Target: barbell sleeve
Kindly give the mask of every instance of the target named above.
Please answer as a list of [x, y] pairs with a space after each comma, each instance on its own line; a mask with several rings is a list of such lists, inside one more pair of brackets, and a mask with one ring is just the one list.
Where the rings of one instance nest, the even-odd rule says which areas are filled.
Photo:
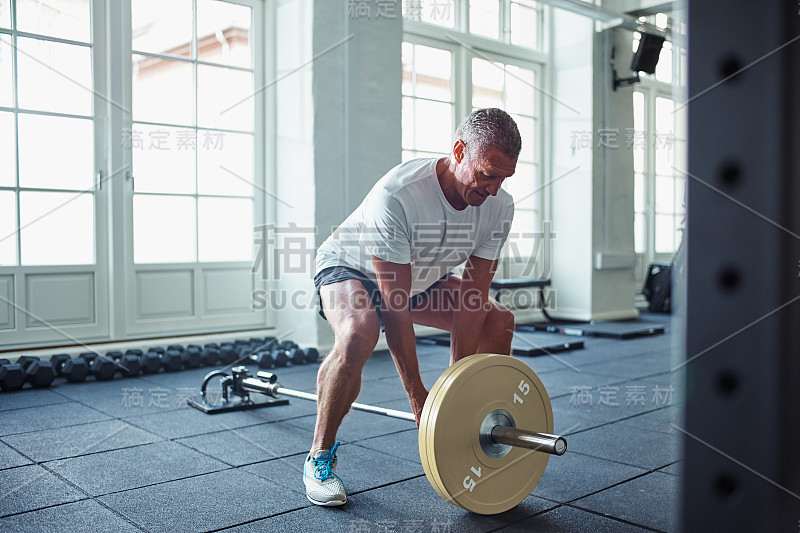
[[498, 425], [491, 430], [491, 437], [495, 442], [512, 446], [525, 448], [554, 455], [562, 455], [566, 452], [567, 446], [566, 440], [560, 436], [526, 430]]

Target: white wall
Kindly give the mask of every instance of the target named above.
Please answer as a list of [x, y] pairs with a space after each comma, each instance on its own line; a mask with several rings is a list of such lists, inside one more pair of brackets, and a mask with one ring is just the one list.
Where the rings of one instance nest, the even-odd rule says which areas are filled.
[[[314, 172], [316, 176], [316, 207], [314, 219], [318, 228], [317, 247], [355, 209], [378, 179], [401, 160], [401, 58], [402, 22], [399, 15], [395, 18], [352, 18], [348, 13], [348, 1], [315, 0], [314, 5], [313, 49], [315, 54], [313, 95], [314, 107]], [[323, 351], [332, 345], [332, 333], [322, 319], [317, 318], [317, 343]], [[371, 1], [370, 13], [378, 13], [376, 1]]]
[[[625, 30], [610, 30], [595, 34], [594, 143], [593, 179], [594, 183], [592, 253], [594, 265], [592, 288], [592, 319], [624, 319], [639, 316], [634, 307], [635, 281], [633, 178], [633, 150], [627, 146], [626, 129], [633, 128], [632, 87], [623, 87], [613, 90], [613, 73], [609, 64], [613, 49], [618, 77], [630, 76], [632, 32]], [[603, 130], [616, 137], [614, 142], [604, 142], [599, 146], [597, 132]]]

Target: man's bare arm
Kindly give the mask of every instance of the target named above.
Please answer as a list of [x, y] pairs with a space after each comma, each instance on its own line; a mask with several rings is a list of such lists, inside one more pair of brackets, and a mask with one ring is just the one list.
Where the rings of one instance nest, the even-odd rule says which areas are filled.
[[372, 256], [372, 261], [376, 272], [382, 299], [382, 313], [387, 343], [396, 365], [403, 385], [408, 395], [411, 407], [416, 417], [418, 424], [427, 393], [421, 379], [416, 350], [416, 340], [408, 304], [411, 287], [411, 265], [392, 263]]
[[462, 358], [476, 353], [485, 320], [489, 307], [489, 290], [497, 265], [497, 261], [470, 256], [465, 267], [460, 290], [460, 306], [458, 312], [454, 313], [451, 335], [451, 364]]

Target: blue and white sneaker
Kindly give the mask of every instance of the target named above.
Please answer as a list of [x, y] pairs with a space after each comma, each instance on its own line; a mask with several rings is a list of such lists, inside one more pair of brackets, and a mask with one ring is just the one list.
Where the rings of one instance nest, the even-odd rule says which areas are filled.
[[341, 479], [336, 473], [337, 457], [335, 453], [339, 445], [338, 441], [331, 450], [318, 450], [314, 457], [307, 455], [304, 466], [304, 482], [308, 500], [317, 505], [324, 506], [339, 506], [345, 504], [347, 499], [343, 483]]

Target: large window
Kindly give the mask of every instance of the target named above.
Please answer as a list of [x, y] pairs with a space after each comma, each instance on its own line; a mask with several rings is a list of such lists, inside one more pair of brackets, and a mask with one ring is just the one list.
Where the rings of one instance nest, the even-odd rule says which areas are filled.
[[263, 90], [266, 74], [263, 0], [0, 0], [0, 333], [6, 346], [74, 342], [78, 339], [100, 339], [265, 327], [267, 313], [251, 309], [253, 289], [264, 284], [252, 273], [253, 228], [266, 220], [264, 149], [264, 112], [267, 98]]
[[516, 45], [534, 48], [539, 47], [541, 34], [539, 23], [541, 16], [541, 7], [535, 2], [524, 0], [470, 0], [469, 5], [469, 29], [470, 33]]
[[536, 2], [529, 0], [403, 0], [402, 5], [403, 16], [406, 20], [422, 22], [447, 28], [454, 28], [473, 35], [524, 47], [537, 48], [541, 46], [541, 30], [542, 6]]
[[0, 2], [0, 266], [91, 264], [95, 263], [95, 142], [90, 4], [88, 0], [54, 0], [44, 3], [31, 0], [18, 0], [14, 2]]
[[[536, 235], [541, 232], [543, 194], [541, 190], [542, 138], [541, 89], [546, 55], [540, 51], [542, 38], [542, 7], [535, 2], [504, 0], [454, 0], [450, 2], [417, 2], [417, 10], [411, 10], [412, 2], [404, 6], [405, 38], [403, 45], [403, 159], [444, 156], [449, 153], [454, 130], [461, 118], [476, 108], [499, 107], [511, 114], [519, 126], [524, 143], [514, 176], [505, 181], [504, 186], [514, 197], [516, 211], [512, 231], [499, 267], [498, 276], [536, 275], [535, 264], [539, 250]], [[444, 18], [441, 6], [449, 5], [449, 15]]]
[[454, 93], [452, 85], [453, 51], [409, 42], [404, 42], [402, 46], [402, 63], [403, 67], [402, 88], [403, 99], [402, 104], [403, 159], [440, 156], [449, 152], [454, 116]]
[[522, 150], [518, 159], [515, 174], [504, 182], [504, 188], [510, 192], [515, 200], [515, 214], [508, 244], [504, 250], [504, 255], [509, 266], [507, 274], [516, 276], [523, 271], [510, 267], [514, 259], [522, 259], [519, 266], [526, 264], [526, 259], [535, 249], [534, 229], [539, 227], [541, 216], [541, 198], [537, 191], [539, 187], [537, 147], [539, 126], [535, 92], [537, 74], [535, 70], [481, 58], [472, 58], [472, 108], [497, 107], [503, 109], [513, 117], [518, 126], [522, 139]]
[[674, 253], [681, 241], [684, 211], [684, 199], [685, 178], [673, 169], [678, 156], [677, 151], [683, 148], [675, 140], [674, 102], [671, 97], [638, 90], [633, 92], [634, 120], [634, 136], [633, 141], [635, 181], [634, 189], [635, 205], [635, 249], [637, 253], [652, 253], [651, 260], [657, 255]]
[[[685, 212], [685, 176], [680, 172], [685, 171], [686, 146], [685, 119], [686, 107], [682, 104], [686, 81], [686, 49], [673, 43], [665, 42], [654, 75], [642, 75], [642, 81], [633, 92], [634, 131], [630, 133], [628, 141], [633, 148], [634, 160], [634, 196], [635, 224], [634, 229], [635, 251], [640, 259], [636, 280], [642, 281], [647, 264], [655, 260], [670, 260], [682, 241]], [[663, 28], [673, 24], [665, 14], [658, 14], [645, 20]], [[680, 25], [671, 27], [676, 38], [685, 33], [685, 24], [675, 21]], [[639, 35], [634, 33], [633, 50], [638, 47]]]
[[[251, 7], [212, 0], [132, 0], [133, 123], [130, 138], [133, 161], [135, 195], [133, 201], [134, 259], [136, 263], [248, 261], [252, 255], [254, 148], [254, 78], [251, 42]], [[170, 224], [164, 224], [158, 213], [169, 213]]]

